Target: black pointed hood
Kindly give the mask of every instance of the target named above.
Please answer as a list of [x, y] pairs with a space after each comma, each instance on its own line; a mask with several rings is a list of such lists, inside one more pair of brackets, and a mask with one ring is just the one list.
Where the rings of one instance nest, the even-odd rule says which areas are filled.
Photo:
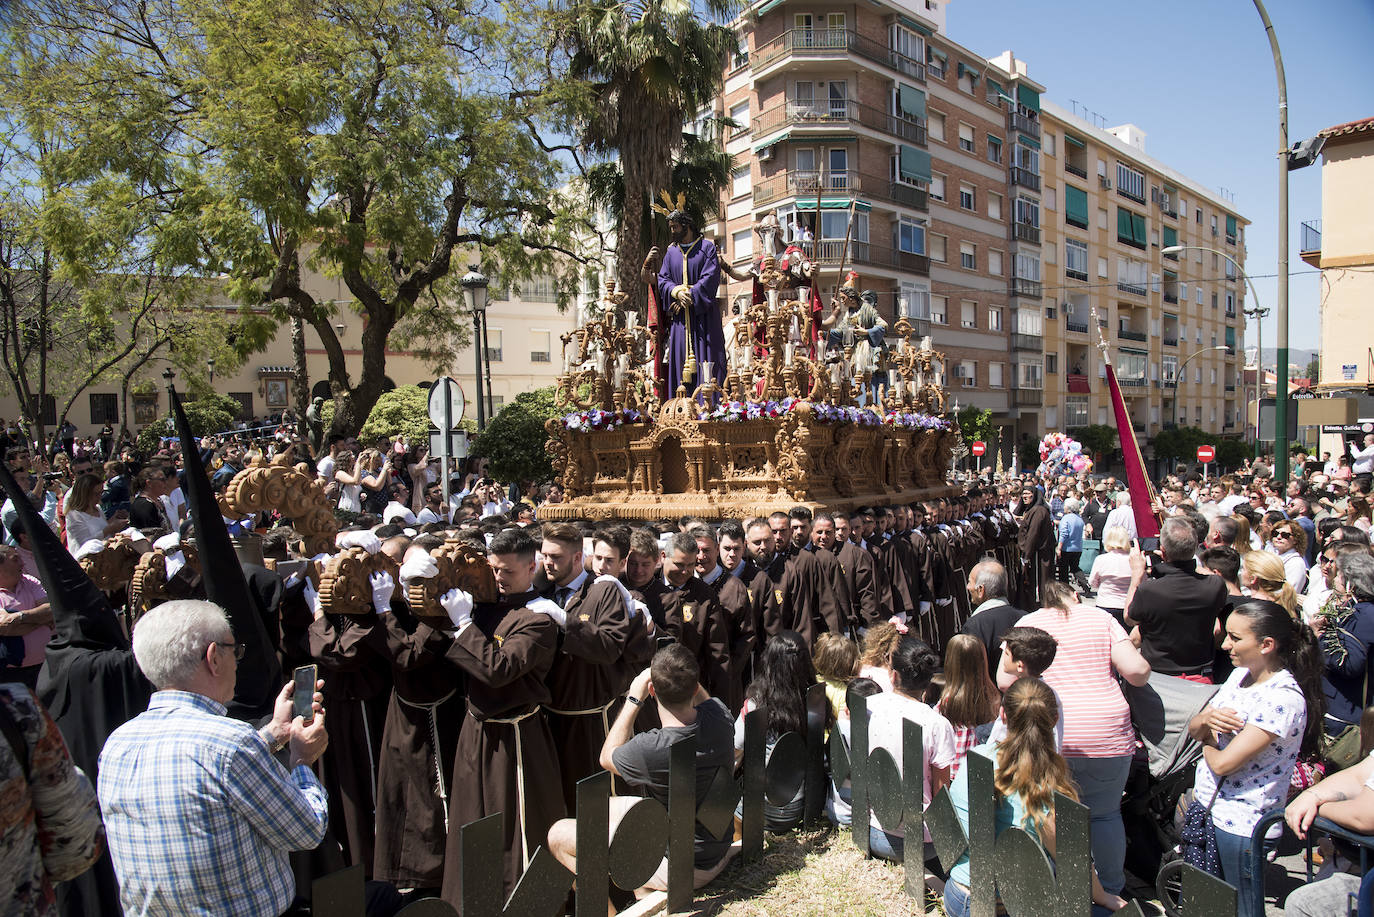
[[271, 639], [264, 621], [264, 611], [253, 598], [197, 447], [197, 442], [174, 387], [169, 382], [168, 391], [183, 458], [185, 497], [194, 527], [206, 598], [226, 610], [237, 641], [245, 645], [245, 656], [239, 667], [235, 698], [230, 707], [230, 714], [247, 719], [271, 713], [274, 700], [282, 684], [282, 673], [275, 640]]
[[74, 558], [64, 547], [17, 484], [6, 462], [0, 455], [0, 484], [16, 510], [20, 530], [27, 535], [40, 579], [47, 593], [54, 620], [54, 634], [49, 643], [50, 649], [68, 646], [90, 649], [129, 649], [130, 644], [117, 614], [102, 591], [96, 586]]

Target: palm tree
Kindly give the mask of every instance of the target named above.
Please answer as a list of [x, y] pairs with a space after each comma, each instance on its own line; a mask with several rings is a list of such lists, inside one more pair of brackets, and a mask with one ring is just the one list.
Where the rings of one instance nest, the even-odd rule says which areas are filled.
[[[722, 86], [725, 63], [736, 48], [733, 31], [718, 22], [700, 20], [685, 0], [577, 0], [570, 7], [569, 25], [560, 38], [569, 56], [569, 76], [591, 84], [590, 100], [578, 121], [583, 145], [595, 155], [618, 156], [622, 201], [617, 231], [617, 280], [621, 290], [636, 290], [642, 259], [650, 246], [645, 239], [650, 222], [650, 201], [661, 190], [671, 190], [675, 155], [683, 148], [683, 121], [711, 102]], [[732, 0], [704, 0], [706, 13], [719, 19], [730, 15], [734, 7]], [[603, 171], [591, 184], [603, 190], [615, 188], [614, 174]]]

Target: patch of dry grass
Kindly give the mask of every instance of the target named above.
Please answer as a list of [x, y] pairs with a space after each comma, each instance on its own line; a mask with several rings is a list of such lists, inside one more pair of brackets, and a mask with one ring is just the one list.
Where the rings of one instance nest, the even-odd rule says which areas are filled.
[[[763, 858], [751, 863], [734, 863], [711, 884], [696, 893], [695, 913], [707, 917], [882, 917], [915, 914], [913, 903], [903, 891], [903, 869], [880, 860], [864, 858], [853, 844], [849, 833], [826, 828], [767, 837]], [[942, 912], [930, 906], [928, 912]]]

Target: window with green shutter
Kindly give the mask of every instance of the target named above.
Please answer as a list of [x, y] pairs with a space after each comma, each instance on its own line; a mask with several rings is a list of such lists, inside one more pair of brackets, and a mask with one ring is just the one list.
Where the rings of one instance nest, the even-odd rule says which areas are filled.
[[919, 181], [927, 183], [931, 182], [931, 157], [929, 152], [918, 148], [900, 145], [898, 166], [900, 178], [904, 181], [911, 182]]
[[1226, 234], [1228, 243], [1235, 244], [1237, 237], [1237, 218], [1229, 214], [1226, 218]]
[[1143, 249], [1147, 248], [1146, 222], [1143, 215], [1136, 214], [1124, 208], [1118, 207], [1118, 240], [1126, 244]]
[[1087, 228], [1089, 219], [1088, 200], [1086, 191], [1067, 184], [1064, 186], [1065, 204], [1065, 218], [1067, 223], [1082, 228]]
[[1163, 247], [1167, 248], [1177, 245], [1177, 233], [1176, 229], [1167, 226], [1162, 228], [1162, 233]]
[[926, 101], [925, 94], [917, 88], [903, 84], [899, 84], [899, 102], [902, 112], [908, 117], [924, 121], [926, 117]]

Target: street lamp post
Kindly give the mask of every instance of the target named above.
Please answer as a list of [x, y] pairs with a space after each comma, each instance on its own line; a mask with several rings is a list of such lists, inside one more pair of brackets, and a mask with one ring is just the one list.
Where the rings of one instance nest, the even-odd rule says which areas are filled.
[[214, 379], [215, 360], [214, 357], [207, 359], [208, 378], [212, 384]]
[[478, 269], [477, 264], [469, 265], [469, 271], [460, 279], [467, 305], [473, 317], [474, 325], [474, 349], [476, 358], [475, 373], [479, 432], [484, 431], [487, 417], [486, 404], [483, 397], [483, 365], [486, 354], [485, 316], [489, 281]]
[[1173, 423], [1174, 427], [1178, 428], [1178, 408], [1179, 386], [1184, 374], [1187, 364], [1199, 355], [1210, 352], [1225, 351], [1230, 349], [1223, 344], [1198, 350], [1187, 356], [1178, 367], [1174, 382]]
[[1286, 483], [1289, 475], [1288, 435], [1288, 295], [1289, 291], [1288, 238], [1288, 172], [1290, 168], [1290, 156], [1288, 136], [1288, 109], [1285, 72], [1275, 30], [1261, 0], [1253, 0], [1264, 26], [1271, 48], [1277, 81], [1279, 138], [1278, 153], [1279, 174], [1277, 278], [1277, 322], [1274, 479]]
[[[1261, 448], [1259, 432], [1260, 370], [1262, 359], [1262, 319], [1271, 310], [1259, 308], [1259, 298], [1250, 278], [1235, 258], [1226, 252], [1204, 246], [1186, 245], [1174, 245], [1161, 248], [1161, 255], [1179, 254], [1187, 250], [1204, 251], [1220, 256], [1232, 264], [1249, 289], [1255, 308], [1241, 311], [1247, 316], [1257, 316], [1257, 338], [1256, 419], [1256, 457], [1258, 460]], [[1244, 371], [1243, 360], [1243, 340], [1242, 343], [1242, 376]], [[1177, 396], [1174, 403], [1177, 409]]]

